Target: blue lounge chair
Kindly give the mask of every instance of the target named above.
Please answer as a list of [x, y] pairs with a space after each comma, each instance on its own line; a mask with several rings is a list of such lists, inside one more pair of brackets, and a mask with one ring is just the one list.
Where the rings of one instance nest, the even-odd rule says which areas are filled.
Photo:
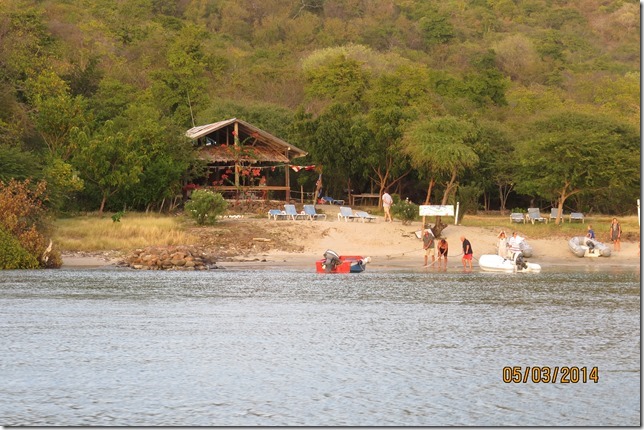
[[540, 215], [540, 209], [538, 208], [528, 208], [528, 218], [531, 222], [533, 224], [536, 222], [543, 222], [547, 224], [548, 220]]
[[521, 223], [525, 223], [526, 221], [524, 214], [520, 213], [511, 213], [510, 217], [511, 221], [512, 222]]
[[[550, 221], [556, 220], [557, 215], [558, 211], [558, 208], [551, 208], [550, 218], [549, 216]], [[563, 209], [562, 211], [562, 220], [563, 218]]]
[[272, 209], [268, 211], [268, 219], [272, 219], [276, 220], [281, 219], [286, 219], [287, 217], [286, 213], [285, 212], [278, 209]]
[[300, 219], [307, 219], [308, 217], [307, 215], [298, 213], [295, 207], [295, 205], [291, 204], [285, 204], [284, 206], [287, 219], [297, 220]]
[[364, 211], [356, 211], [355, 213], [364, 224], [365, 221], [369, 221], [369, 222], [376, 219], [377, 218], [373, 216]]
[[314, 205], [304, 205], [304, 211], [307, 216], [310, 220], [322, 219], [326, 219], [326, 214], [319, 214], [317, 213]]
[[340, 207], [340, 211], [338, 214], [338, 220], [343, 220], [344, 218], [345, 222], [349, 220], [354, 221], [352, 220], [357, 219], [360, 217], [357, 215], [355, 215], [350, 207], [342, 206]]
[[325, 196], [321, 198], [324, 201], [329, 204], [342, 205], [344, 205], [345, 201], [343, 200], [337, 200], [331, 197]]
[[582, 221], [583, 224], [585, 222], [583, 213], [576, 212], [572, 212], [569, 217], [569, 222], [571, 223], [573, 220]]

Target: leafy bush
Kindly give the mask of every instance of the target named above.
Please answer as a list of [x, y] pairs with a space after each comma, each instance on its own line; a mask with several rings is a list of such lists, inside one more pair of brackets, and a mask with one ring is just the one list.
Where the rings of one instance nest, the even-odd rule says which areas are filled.
[[197, 224], [201, 225], [208, 224], [214, 224], [216, 221], [216, 217], [224, 213], [227, 207], [227, 203], [221, 194], [206, 190], [196, 190], [192, 193], [190, 201], [189, 200], [185, 205], [187, 215], [196, 220]]
[[27, 251], [14, 236], [13, 236], [0, 227], [0, 270], [23, 269], [31, 269], [38, 268], [39, 264], [36, 258]]
[[417, 219], [419, 212], [419, 206], [411, 202], [406, 200], [402, 200], [392, 205], [391, 211], [393, 216], [402, 220], [403, 225], [411, 224], [411, 222]]
[[125, 212], [126, 211], [119, 211], [114, 214], [113, 214], [111, 218], [113, 222], [120, 222], [120, 219], [124, 216]]

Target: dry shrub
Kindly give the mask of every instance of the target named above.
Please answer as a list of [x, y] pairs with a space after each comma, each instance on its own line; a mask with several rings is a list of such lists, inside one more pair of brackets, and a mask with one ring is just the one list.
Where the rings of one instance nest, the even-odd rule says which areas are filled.
[[56, 251], [46, 253], [49, 241], [45, 237], [42, 232], [45, 228], [46, 210], [43, 204], [46, 194], [46, 184], [43, 180], [34, 186], [29, 179], [21, 182], [13, 179], [7, 184], [0, 182], [0, 228], [4, 229], [8, 234], [16, 238], [21, 247], [36, 259], [42, 267], [60, 267], [51, 265], [60, 260]]

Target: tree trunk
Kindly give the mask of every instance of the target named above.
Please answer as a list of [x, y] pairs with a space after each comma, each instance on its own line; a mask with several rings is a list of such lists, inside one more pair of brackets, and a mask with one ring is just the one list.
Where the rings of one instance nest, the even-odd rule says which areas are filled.
[[448, 183], [447, 183], [445, 191], [442, 200], [441, 205], [446, 205], [448, 198], [448, 197], [452, 190], [456, 179], [457, 171], [453, 169], [451, 177]]
[[513, 189], [513, 185], [501, 184], [499, 184], [499, 185], [500, 209], [503, 213], [506, 209], [507, 200], [512, 189]]
[[106, 203], [107, 197], [107, 193], [103, 193], [103, 195], [98, 213], [99, 217], [101, 217], [103, 213], [104, 208]]
[[443, 223], [441, 217], [437, 215], [435, 224], [433, 228], [431, 228], [432, 233], [433, 233], [436, 238], [440, 237], [441, 234], [444, 229], [448, 227], [448, 225]]
[[429, 182], [428, 187], [427, 195], [426, 196], [425, 205], [429, 205], [430, 203], [432, 189], [435, 183], [435, 179], [432, 177]]

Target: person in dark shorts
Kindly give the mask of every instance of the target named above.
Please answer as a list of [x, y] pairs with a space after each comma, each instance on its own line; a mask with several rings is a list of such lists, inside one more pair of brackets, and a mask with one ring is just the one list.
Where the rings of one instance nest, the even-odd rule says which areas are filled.
[[462, 263], [465, 270], [472, 270], [472, 265], [473, 253], [470, 241], [463, 236], [460, 237], [462, 243], [463, 251]]
[[443, 263], [442, 263], [444, 260], [444, 269], [448, 268], [447, 267], [448, 247], [448, 242], [444, 238], [440, 240], [438, 247], [438, 259], [439, 269]]

